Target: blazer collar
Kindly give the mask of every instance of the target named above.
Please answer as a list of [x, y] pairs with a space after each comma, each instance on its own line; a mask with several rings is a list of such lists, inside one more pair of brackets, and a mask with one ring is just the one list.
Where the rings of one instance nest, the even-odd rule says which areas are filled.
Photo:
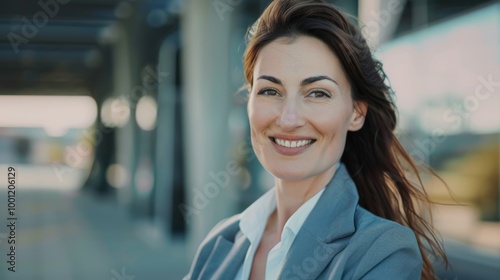
[[354, 217], [359, 198], [356, 187], [349, 174], [344, 164], [340, 164], [334, 176], [326, 187], [324, 192], [302, 226], [295, 239], [286, 257], [280, 276], [288, 279], [297, 276], [301, 279], [316, 279], [317, 277], [331, 261], [333, 257], [346, 247], [348, 242], [348, 237], [355, 232]]
[[[320, 198], [300, 229], [287, 255], [279, 278], [292, 279], [294, 275], [301, 279], [315, 279], [331, 261], [335, 255], [347, 246], [348, 239], [343, 237], [349, 236], [355, 232], [354, 219], [354, 213], [359, 200], [356, 187], [344, 165], [340, 164], [333, 178], [328, 184]], [[197, 279], [234, 279], [245, 258], [250, 242], [239, 229], [239, 217], [234, 217], [228, 221], [222, 232], [218, 232], [214, 246]]]
[[355, 231], [354, 220], [354, 216], [355, 210], [358, 204], [359, 198], [356, 186], [349, 174], [345, 165], [341, 163], [335, 173], [334, 176], [325, 188], [324, 192], [304, 223], [303, 227], [314, 233], [316, 237], [326, 243], [330, 243], [334, 240], [340, 237], [351, 234]]

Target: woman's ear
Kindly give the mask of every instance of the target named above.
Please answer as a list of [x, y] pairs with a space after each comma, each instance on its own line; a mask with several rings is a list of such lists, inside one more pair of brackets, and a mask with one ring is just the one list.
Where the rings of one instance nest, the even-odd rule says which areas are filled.
[[349, 128], [349, 131], [356, 131], [362, 128], [363, 126], [368, 107], [366, 103], [364, 102], [359, 102], [355, 101], [354, 106], [354, 110]]

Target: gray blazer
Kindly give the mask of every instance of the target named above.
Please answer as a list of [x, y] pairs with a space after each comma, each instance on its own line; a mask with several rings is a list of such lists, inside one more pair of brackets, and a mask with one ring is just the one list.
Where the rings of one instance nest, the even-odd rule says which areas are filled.
[[[304, 279], [421, 279], [422, 259], [413, 230], [377, 216], [358, 205], [359, 196], [355, 185], [343, 164], [341, 164], [301, 228], [290, 248], [279, 275], [279, 279], [297, 280]], [[183, 279], [234, 279], [243, 262], [250, 243], [239, 229], [239, 215], [235, 215], [221, 222], [214, 227], [200, 245], [188, 274]]]

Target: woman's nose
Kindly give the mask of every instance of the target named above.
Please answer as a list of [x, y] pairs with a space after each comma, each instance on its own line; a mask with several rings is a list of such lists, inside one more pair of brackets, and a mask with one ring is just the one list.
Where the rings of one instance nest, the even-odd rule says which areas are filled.
[[305, 120], [301, 113], [300, 106], [297, 101], [289, 99], [285, 101], [281, 108], [280, 112], [278, 112], [277, 125], [282, 129], [286, 131], [290, 131], [302, 126], [305, 124]]

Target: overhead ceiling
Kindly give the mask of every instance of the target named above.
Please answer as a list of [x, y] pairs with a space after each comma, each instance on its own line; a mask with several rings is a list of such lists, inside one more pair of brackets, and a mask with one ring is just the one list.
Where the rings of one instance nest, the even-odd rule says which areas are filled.
[[0, 94], [20, 94], [45, 92], [50, 88], [54, 94], [74, 94], [72, 89], [83, 88], [92, 89], [95, 85], [96, 78], [100, 75], [109, 55], [109, 46], [113, 43], [118, 31], [117, 26], [132, 16], [139, 9], [147, 9], [160, 5], [164, 5], [170, 1], [164, 0], [129, 0], [125, 1], [113, 0], [3, 0], [0, 4]]

